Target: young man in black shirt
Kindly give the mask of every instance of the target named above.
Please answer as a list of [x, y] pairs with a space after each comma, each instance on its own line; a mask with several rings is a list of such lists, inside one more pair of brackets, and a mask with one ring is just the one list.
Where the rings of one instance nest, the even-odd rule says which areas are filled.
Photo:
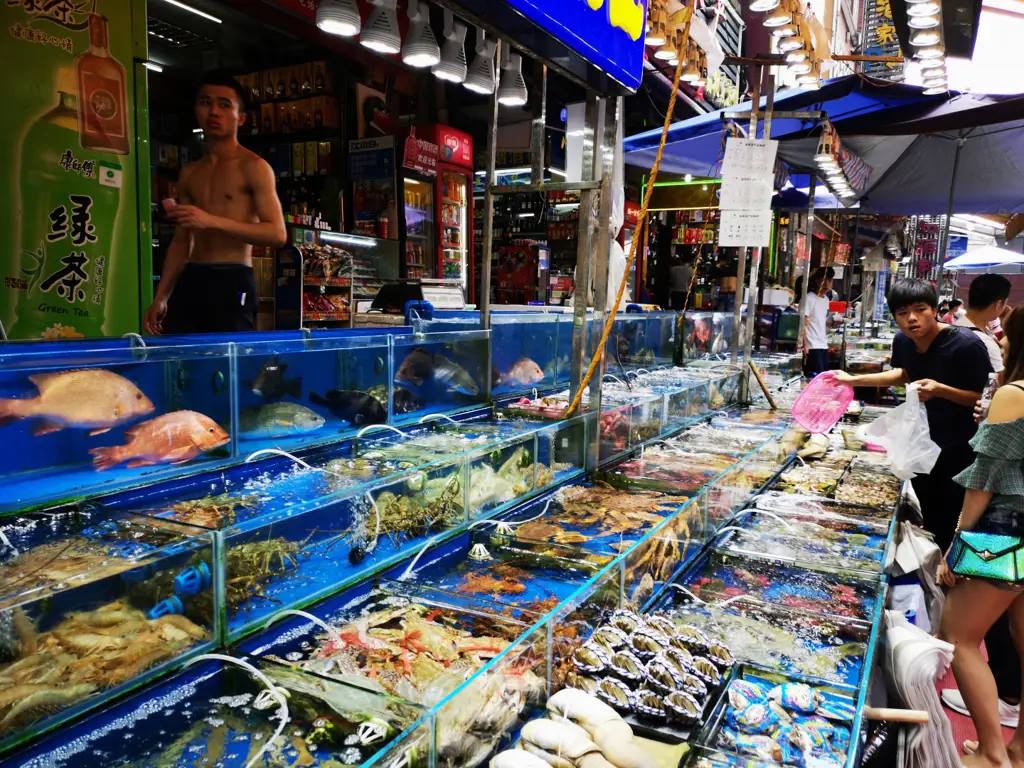
[[[916, 476], [911, 482], [921, 505], [925, 529], [931, 532], [944, 554], [953, 540], [966, 491], [952, 479], [974, 462], [974, 453], [969, 444], [976, 432], [973, 409], [993, 369], [987, 349], [976, 332], [938, 322], [938, 293], [932, 284], [919, 279], [904, 279], [896, 282], [888, 296], [889, 308], [900, 330], [893, 340], [891, 370], [883, 373], [855, 376], [842, 372], [836, 372], [836, 379], [857, 386], [892, 386], [913, 382], [918, 382], [920, 399], [925, 403], [931, 437], [942, 450], [930, 474]], [[1001, 698], [1000, 715], [1004, 725], [1017, 726], [1021, 676], [1020, 661], [1010, 636], [1008, 618], [1004, 614], [986, 635], [986, 646]], [[957, 711], [968, 714], [958, 690], [943, 691], [943, 701]]]

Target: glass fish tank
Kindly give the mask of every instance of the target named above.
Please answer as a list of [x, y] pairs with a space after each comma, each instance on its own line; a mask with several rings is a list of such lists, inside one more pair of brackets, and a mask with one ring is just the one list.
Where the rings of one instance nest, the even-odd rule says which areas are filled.
[[682, 507], [677, 514], [664, 520], [626, 551], [622, 567], [623, 600], [629, 604], [642, 608], [660, 593], [663, 587], [674, 579], [696, 553], [705, 540], [703, 510], [699, 502], [695, 500]]
[[613, 560], [612, 556], [588, 549], [533, 540], [494, 526], [486, 526], [462, 533], [447, 541], [426, 548], [407, 564], [401, 564], [384, 575], [416, 585], [428, 585], [442, 591], [491, 601], [542, 615], [546, 614]]
[[389, 423], [389, 376], [391, 335], [307, 339], [287, 342], [236, 343], [238, 429], [237, 434], [237, 454], [246, 456], [263, 448], [291, 449], [320, 442], [328, 442], [369, 425]]
[[692, 766], [740, 765], [749, 766], [753, 760], [769, 765], [804, 766], [809, 764], [839, 768], [851, 765], [858, 749], [859, 733], [855, 732], [857, 703], [852, 690], [837, 686], [809, 684], [803, 680], [741, 664], [699, 736], [699, 745], [715, 751], [710, 754], [722, 754], [726, 761], [701, 763], [702, 757], [690, 762]]
[[105, 488], [118, 488], [172, 476], [230, 455], [234, 426], [232, 420], [229, 345], [131, 348], [122, 343], [101, 341], [62, 349], [60, 354], [33, 344], [0, 350], [0, 440], [17, 449], [8, 451], [0, 475], [5, 491], [0, 502], [0, 511], [19, 510], [68, 500]]
[[488, 331], [470, 331], [393, 337], [391, 378], [393, 386], [392, 398], [401, 402], [400, 406], [393, 405], [395, 423], [399, 424], [415, 421], [425, 415], [488, 404], [487, 393], [490, 389], [486, 377], [491, 376], [488, 366], [490, 355], [490, 336]]
[[515, 537], [558, 545], [581, 545], [592, 551], [613, 555], [624, 552], [658, 524], [678, 511], [686, 501], [678, 497], [649, 490], [625, 491], [599, 481], [578, 483], [562, 487], [549, 496], [539, 498], [502, 516], [502, 522], [513, 528]]
[[711, 453], [689, 452], [660, 442], [645, 448], [637, 457], [624, 460], [605, 469], [599, 478], [614, 486], [626, 489], [645, 488], [663, 493], [693, 496], [735, 464], [735, 458]]
[[860, 519], [890, 527], [893, 522], [893, 513], [888, 510], [811, 495], [787, 494], [772, 490], [759, 495], [755, 503], [758, 509], [779, 513], [790, 513], [817, 517], [832, 515]]
[[665, 615], [674, 621], [696, 628], [709, 638], [727, 644], [737, 659], [764, 668], [832, 684], [840, 684], [856, 689], [862, 681], [872, 624], [861, 620], [823, 616], [774, 605], [739, 601], [731, 604], [699, 603], [684, 589], [670, 589], [664, 591], [651, 610]]
[[218, 657], [199, 657], [197, 663], [96, 715], [83, 719], [15, 757], [19, 765], [46, 765], [63, 768], [86, 765], [121, 766], [136, 768], [193, 768], [200, 765], [242, 768], [248, 765], [273, 765], [287, 768], [357, 766], [428, 768], [433, 765], [433, 719], [423, 708], [387, 693], [368, 678], [356, 684], [305, 674], [294, 667], [255, 657]]
[[[275, 660], [305, 674], [357, 684], [374, 684], [390, 695], [404, 698], [428, 709], [437, 707], [494, 659], [512, 648], [530, 632], [538, 617], [530, 612], [471, 596], [443, 592], [426, 585], [380, 579], [352, 588], [301, 613], [282, 612], [274, 617], [266, 632], [246, 640], [239, 649], [262, 659]], [[466, 748], [451, 718], [442, 715], [438, 720], [438, 747], [448, 756]], [[459, 701], [458, 712], [464, 704], [479, 707], [483, 723], [483, 703], [470, 694], [468, 702]], [[514, 711], [507, 713], [513, 723], [522, 706], [508, 701]], [[543, 689], [542, 681], [531, 678], [531, 688]], [[457, 764], [466, 765], [473, 763], [469, 755]], [[502, 711], [496, 709], [486, 716], [497, 718]]]
[[731, 554], [797, 565], [813, 569], [820, 566], [827, 568], [863, 572], [866, 578], [877, 577], [883, 570], [887, 543], [887, 531], [883, 528], [826, 518], [819, 521], [789, 519], [755, 509], [743, 513], [730, 523], [728, 530], [723, 529], [713, 545], [718, 549]]
[[[213, 560], [214, 544], [210, 534], [195, 527], [128, 514], [67, 507], [8, 517], [0, 521], [0, 736], [0, 748], [8, 747], [107, 701], [213, 645], [220, 635], [213, 590], [195, 565]], [[174, 609], [184, 598], [194, 602], [198, 610], [189, 618]]]
[[703, 602], [714, 604], [769, 604], [834, 618], [870, 621], [881, 611], [882, 593], [879, 581], [859, 578], [857, 572], [843, 571], [827, 572], [771, 563], [744, 557], [736, 557], [713, 551], [693, 563], [678, 583]]

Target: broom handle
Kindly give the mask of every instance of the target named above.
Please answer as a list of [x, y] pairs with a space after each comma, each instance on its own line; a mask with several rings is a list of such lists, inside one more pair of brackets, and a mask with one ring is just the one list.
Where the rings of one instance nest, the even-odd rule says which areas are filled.
[[748, 361], [749, 366], [769, 403], [771, 410], [777, 410], [777, 405], [761, 375], [753, 361]]

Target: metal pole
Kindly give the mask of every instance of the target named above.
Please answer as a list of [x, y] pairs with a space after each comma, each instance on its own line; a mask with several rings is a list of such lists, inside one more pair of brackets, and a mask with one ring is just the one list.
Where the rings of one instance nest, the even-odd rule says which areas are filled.
[[[591, 261], [591, 241], [593, 230], [591, 220], [594, 216], [595, 190], [585, 189], [580, 194], [580, 212], [577, 251], [577, 262], [574, 279], [574, 312], [570, 400], [574, 399], [584, 376], [584, 357], [587, 346], [586, 340], [588, 328], [587, 313], [590, 283]], [[596, 178], [595, 167], [595, 143], [599, 104], [597, 96], [588, 92], [586, 106], [582, 147], [582, 180], [591, 182]]]
[[[737, 283], [734, 298], [734, 319], [731, 358], [732, 365], [738, 365], [739, 358], [742, 322], [742, 299], [744, 288], [748, 248], [744, 247], [739, 250], [737, 270]], [[749, 119], [748, 138], [756, 139], [759, 114], [760, 88], [763, 70], [758, 68], [758, 77], [753, 89]], [[741, 377], [741, 381], [746, 378]]]
[[[480, 299], [481, 329], [490, 330], [490, 307], [491, 273], [493, 257], [494, 186], [497, 182], [496, 173], [496, 162], [499, 104], [497, 100], [497, 88], [490, 98], [490, 120], [486, 164], [486, 178], [484, 200], [483, 234], [484, 238], [482, 253]], [[502, 44], [499, 38], [497, 44], [495, 61], [500, 61]], [[491, 376], [483, 377], [490, 383]], [[488, 399], [490, 387], [488, 382]]]
[[938, 265], [941, 273], [941, 268], [944, 263], [946, 253], [954, 202], [955, 190], [958, 172], [959, 161], [962, 148], [966, 140], [962, 135], [957, 140], [954, 157], [954, 160], [947, 207], [945, 234], [940, 238]]
[[545, 165], [545, 148], [547, 92], [547, 65], [537, 61], [535, 68], [533, 95], [534, 99], [531, 144], [531, 157], [532, 175], [531, 179], [534, 184], [544, 183]]
[[811, 264], [813, 236], [815, 217], [814, 211], [817, 179], [815, 173], [811, 171], [810, 178], [809, 197], [806, 230], [806, 244], [807, 252], [802, 271], [803, 281], [803, 295], [800, 305], [800, 312], [797, 341], [798, 345], [797, 352], [801, 351], [805, 330], [806, 321], [807, 299], [809, 292], [810, 262]]
[[[749, 295], [744, 343], [744, 365], [753, 358], [751, 356], [754, 334], [755, 316], [759, 310], [758, 295], [762, 256], [762, 247], [753, 248], [753, 260], [751, 265]], [[767, 95], [766, 108], [764, 114], [764, 139], [770, 139], [774, 98], [775, 80], [774, 75], [770, 74], [767, 81]], [[749, 377], [744, 376], [741, 379], [741, 390], [746, 390]], [[756, 138], [756, 118], [754, 118], [752, 135]], [[741, 391], [740, 395], [741, 401], [746, 401], [746, 391]]]

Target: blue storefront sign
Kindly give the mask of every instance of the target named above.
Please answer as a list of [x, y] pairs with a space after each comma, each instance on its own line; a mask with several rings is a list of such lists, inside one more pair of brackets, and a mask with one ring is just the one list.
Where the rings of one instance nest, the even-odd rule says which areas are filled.
[[966, 254], [968, 249], [968, 237], [963, 235], [948, 235], [948, 245], [946, 253], [946, 261]]
[[642, 82], [644, 51], [644, 42], [648, 0], [505, 0], [508, 4], [554, 38], [559, 40], [588, 62], [631, 90], [636, 90]]

